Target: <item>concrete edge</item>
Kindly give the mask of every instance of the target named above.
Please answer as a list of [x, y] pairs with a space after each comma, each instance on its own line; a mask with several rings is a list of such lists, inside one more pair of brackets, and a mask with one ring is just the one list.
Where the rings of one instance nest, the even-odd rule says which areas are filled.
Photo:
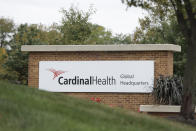
[[[140, 105], [140, 112], [160, 112], [175, 113], [179, 113], [180, 111], [181, 106], [169, 105]], [[195, 114], [196, 112], [196, 106], [195, 108]]]
[[21, 51], [32, 52], [51, 52], [74, 51], [168, 51], [177, 52], [181, 52], [181, 46], [177, 45], [169, 44], [125, 44], [122, 44], [118, 45], [22, 45], [21, 50]]

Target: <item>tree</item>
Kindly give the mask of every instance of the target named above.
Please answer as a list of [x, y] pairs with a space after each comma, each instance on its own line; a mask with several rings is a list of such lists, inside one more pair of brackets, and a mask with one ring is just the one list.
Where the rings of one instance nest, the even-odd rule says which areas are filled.
[[11, 33], [13, 33], [14, 29], [14, 22], [10, 19], [4, 18], [0, 18], [0, 47], [3, 48], [4, 47], [5, 48], [8, 43], [8, 42], [11, 37]]
[[89, 11], [85, 12], [76, 8], [72, 7], [68, 10], [64, 9], [62, 9], [61, 13], [62, 11], [63, 16], [60, 28], [60, 32], [62, 33], [62, 44], [84, 44], [85, 42], [89, 37], [91, 33], [90, 25], [89, 20], [90, 15], [94, 14], [93, 13], [93, 11], [91, 8]]
[[133, 42], [132, 43], [132, 38], [131, 34], [116, 34], [113, 38], [113, 43], [116, 44], [132, 44]]
[[85, 42], [85, 44], [112, 44], [113, 40], [112, 42], [113, 39], [112, 36], [112, 32], [107, 30], [102, 26], [101, 25], [93, 24], [91, 22], [90, 27], [91, 33], [88, 38]]
[[161, 14], [162, 18], [164, 18], [164, 14], [168, 12], [170, 10], [174, 11], [178, 24], [185, 39], [187, 43], [187, 58], [186, 67], [184, 73], [184, 78], [183, 87], [184, 85], [183, 93], [183, 97], [181, 109], [181, 116], [187, 120], [188, 119], [194, 119], [195, 100], [196, 88], [196, 52], [195, 54], [196, 48], [196, 1], [194, 0], [150, 0], [121, 0], [130, 7], [134, 6], [135, 7], [140, 7], [146, 10], [151, 11], [155, 9], [159, 9], [159, 12], [156, 12]]
[[47, 34], [46, 32], [45, 34], [47, 35], [47, 43], [51, 45], [57, 45], [62, 44], [61, 40], [62, 42], [62, 35], [60, 31], [59, 30], [59, 25], [55, 23], [54, 23], [46, 29]]
[[6, 59], [5, 59], [7, 55], [6, 50], [4, 48], [0, 48], [0, 79], [4, 79], [3, 78], [7, 72], [6, 71], [3, 67], [4, 62], [5, 64]]
[[176, 75], [182, 77], [183, 77], [184, 73], [184, 67], [186, 60], [186, 44], [185, 39], [181, 32], [179, 27], [178, 26], [176, 18], [175, 20], [175, 16], [174, 12], [170, 11], [165, 17], [168, 19], [164, 19], [160, 20], [162, 16], [160, 16], [161, 14], [155, 12], [159, 12], [155, 9], [151, 12], [149, 12], [148, 16], [143, 17], [145, 18], [139, 19], [139, 27], [136, 27], [136, 30], [134, 31], [133, 38], [133, 43], [150, 44], [152, 43], [157, 44], [171, 43], [173, 44], [180, 45], [182, 48], [181, 52], [174, 53], [174, 75]]
[[119, 35], [113, 36], [111, 31], [108, 30], [103, 27], [103, 26], [91, 23], [90, 21], [89, 23], [90, 16], [95, 13], [94, 9], [91, 8], [86, 12], [83, 11], [78, 9], [77, 8], [72, 6], [68, 9], [70, 10], [62, 9], [62, 11], [61, 11], [63, 15], [62, 21], [58, 28], [61, 35], [61, 42], [58, 44], [116, 44], [120, 43], [120, 44], [130, 41], [130, 36], [123, 35]]
[[[21, 24], [17, 29], [13, 36], [13, 37], [10, 42], [10, 50], [8, 50], [8, 55], [6, 63], [4, 65], [8, 72], [12, 72], [7, 74], [7, 79], [11, 80], [17, 83], [23, 84], [27, 84], [28, 70], [28, 53], [26, 52], [21, 52], [21, 45], [25, 45], [42, 44], [48, 44], [47, 34], [48, 33], [44, 31], [43, 26], [37, 25], [34, 24], [34, 25]], [[8, 75], [11, 74], [11, 76]]]

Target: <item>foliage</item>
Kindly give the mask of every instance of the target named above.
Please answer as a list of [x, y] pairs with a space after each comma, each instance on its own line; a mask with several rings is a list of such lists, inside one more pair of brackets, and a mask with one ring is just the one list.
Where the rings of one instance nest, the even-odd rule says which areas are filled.
[[112, 42], [113, 39], [112, 38], [112, 32], [108, 31], [102, 26], [95, 24], [90, 24], [90, 27], [91, 33], [88, 38], [85, 42], [85, 44], [112, 44], [113, 40]]
[[169, 121], [161, 118], [153, 117], [142, 114], [135, 112], [126, 111], [121, 109], [115, 108], [111, 108], [108, 106], [87, 100], [78, 99], [70, 96], [63, 93], [54, 93], [42, 91], [34, 88], [30, 88], [26, 86], [16, 85], [0, 81], [0, 130], [3, 131], [59, 131], [63, 130], [68, 131], [117, 131], [121, 130], [126, 131], [184, 131], [195, 131], [195, 128], [179, 123]]
[[4, 67], [3, 66], [3, 65], [6, 61], [5, 57], [7, 56], [7, 52], [6, 52], [5, 48], [0, 48], [0, 79], [3, 79], [3, 76], [7, 74], [7, 73]]
[[155, 99], [156, 103], [161, 104], [180, 105], [182, 101], [182, 93], [183, 87], [182, 78], [180, 77], [174, 76], [166, 77], [160, 76], [156, 81], [156, 86], [153, 90], [153, 95]]
[[68, 10], [64, 9], [61, 11], [63, 15], [62, 22], [60, 28], [60, 30], [62, 34], [62, 43], [65, 44], [82, 44], [87, 40], [91, 33], [90, 25], [89, 20], [90, 14], [91, 16], [93, 14], [93, 10], [91, 8], [89, 11], [85, 12], [76, 8], [72, 7]]
[[[62, 35], [59, 30], [59, 25], [55, 23], [54, 23], [46, 29], [45, 32], [47, 40], [46, 43], [50, 44], [51, 45], [57, 45], [62, 44]], [[42, 28], [41, 30], [43, 30]]]
[[11, 19], [7, 19], [2, 17], [1, 19], [0, 17], [0, 47], [3, 48], [4, 46], [4, 48], [9, 44], [9, 40], [11, 37], [12, 32], [13, 34], [14, 28], [14, 24], [12, 20]]
[[4, 55], [7, 55], [5, 48], [0, 48], [0, 64], [2, 64], [4, 60]]
[[72, 7], [68, 9], [70, 10], [62, 9], [61, 13], [62, 11], [63, 16], [61, 24], [59, 25], [59, 29], [57, 28], [62, 36], [60, 44], [64, 44], [62, 45], [69, 44], [120, 44], [131, 43], [131, 39], [130, 35], [122, 35], [122, 34], [114, 36], [113, 37], [112, 32], [104, 28], [103, 26], [91, 23], [92, 22], [89, 22], [91, 15], [93, 15], [95, 13], [94, 9], [91, 8], [86, 12], [82, 10], [77, 9], [77, 8], [72, 6]]
[[115, 34], [117, 35], [113, 37], [113, 43], [116, 44], [130, 44], [134, 43], [132, 40], [132, 36], [129, 34]]
[[140, 26], [136, 28], [136, 29], [133, 35], [133, 41], [134, 43], [149, 44], [155, 43], [156, 44], [161, 44], [170, 43], [174, 44], [179, 45], [181, 46], [182, 50], [180, 53], [178, 52], [174, 54], [174, 74], [179, 76], [183, 76], [184, 74], [184, 68], [186, 61], [186, 51], [187, 47], [185, 39], [180, 30], [176, 20], [173, 13], [171, 11], [171, 14], [168, 14], [167, 19], [168, 20], [156, 21], [161, 17], [160, 14], [159, 14], [152, 12], [148, 14], [150, 15], [143, 18], [144, 19], [139, 19]]
[[[47, 40], [44, 34], [43, 30], [40, 29], [39, 26], [35, 25], [31, 25], [29, 26], [26, 24], [22, 24], [16, 29], [18, 30], [14, 33], [13, 38], [10, 42], [10, 44], [11, 50], [8, 50], [8, 55], [7, 60], [4, 66], [6, 66], [5, 67], [9, 73], [5, 76], [7, 79], [15, 81], [17, 83], [27, 84], [28, 70], [28, 53], [26, 52], [21, 52], [21, 45], [27, 45], [40, 44], [44, 43], [44, 45], [46, 40], [47, 42]], [[14, 73], [15, 75], [13, 75]], [[12, 77], [14, 76], [14, 78]]]

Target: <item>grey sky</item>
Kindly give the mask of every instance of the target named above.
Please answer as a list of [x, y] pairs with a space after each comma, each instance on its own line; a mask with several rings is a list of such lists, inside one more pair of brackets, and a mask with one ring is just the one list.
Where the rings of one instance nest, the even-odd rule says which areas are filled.
[[91, 4], [97, 11], [95, 12], [97, 13], [92, 16], [90, 21], [97, 24], [101, 25], [114, 32], [115, 33], [132, 33], [137, 25], [138, 25], [138, 17], [142, 18], [144, 16], [145, 12], [140, 9], [136, 8], [130, 8], [126, 11], [126, 5], [122, 5], [121, 0], [0, 0], [0, 17], [7, 17], [13, 19], [17, 24], [22, 23], [41, 23], [46, 25], [50, 25], [54, 22], [59, 23], [61, 20], [61, 14], [59, 11], [63, 8], [68, 9], [72, 4], [80, 9], [85, 10], [87, 10]]

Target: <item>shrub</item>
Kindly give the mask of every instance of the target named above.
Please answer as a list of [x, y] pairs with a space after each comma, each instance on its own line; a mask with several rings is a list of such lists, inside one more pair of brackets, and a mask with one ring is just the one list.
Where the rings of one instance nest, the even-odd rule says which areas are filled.
[[182, 101], [182, 92], [183, 88], [182, 77], [172, 76], [167, 77], [161, 76], [156, 80], [156, 85], [154, 89], [153, 90], [153, 95], [155, 99], [155, 102], [159, 104], [163, 104], [176, 105], [180, 105]]

